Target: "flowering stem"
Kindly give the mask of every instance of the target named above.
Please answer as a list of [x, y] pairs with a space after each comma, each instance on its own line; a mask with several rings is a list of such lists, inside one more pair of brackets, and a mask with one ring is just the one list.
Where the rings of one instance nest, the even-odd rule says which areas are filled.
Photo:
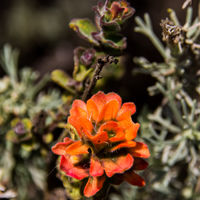
[[116, 62], [116, 59], [112, 56], [106, 56], [103, 58], [98, 59], [97, 63], [96, 64], [94, 74], [91, 80], [92, 81], [88, 81], [87, 80], [86, 85], [82, 98], [83, 101], [86, 101], [88, 96], [89, 96], [92, 90], [96, 84], [97, 80], [100, 79], [100, 74], [104, 66], [109, 63], [112, 64], [110, 63]]

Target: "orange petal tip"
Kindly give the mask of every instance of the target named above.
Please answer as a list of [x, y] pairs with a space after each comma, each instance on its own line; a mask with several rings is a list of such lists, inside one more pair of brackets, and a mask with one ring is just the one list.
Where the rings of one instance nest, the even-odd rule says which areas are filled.
[[146, 184], [143, 178], [141, 177], [137, 174], [131, 170], [131, 171], [126, 172], [123, 176], [125, 181], [127, 181], [129, 184], [134, 185], [141, 187], [145, 186]]
[[70, 159], [70, 156], [62, 156], [61, 158], [60, 165], [60, 169], [65, 172], [67, 176], [70, 176], [79, 180], [81, 180], [89, 176], [88, 171], [88, 169], [81, 168], [80, 166], [74, 166]]
[[104, 170], [102, 166], [100, 160], [99, 162], [98, 158], [91, 157], [93, 158], [91, 158], [90, 167], [90, 172], [89, 170], [90, 175], [94, 177], [98, 176], [102, 176], [104, 174]]
[[130, 152], [132, 156], [137, 157], [146, 158], [150, 157], [150, 153], [147, 145], [141, 142], [136, 142], [136, 146], [130, 149]]
[[102, 177], [89, 177], [88, 181], [84, 189], [84, 195], [85, 197], [89, 197], [93, 196], [102, 188], [105, 181], [105, 176], [100, 176]]
[[131, 168], [133, 164], [134, 159], [133, 158], [130, 154], [125, 155], [127, 156], [122, 156], [112, 159], [102, 159], [102, 161], [106, 175], [109, 177], [111, 177], [115, 174], [118, 173], [122, 173], [127, 170]]

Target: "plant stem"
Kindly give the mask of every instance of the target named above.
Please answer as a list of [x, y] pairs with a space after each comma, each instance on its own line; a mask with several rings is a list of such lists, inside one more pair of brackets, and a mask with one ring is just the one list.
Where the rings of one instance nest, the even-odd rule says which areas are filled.
[[30, 94], [30, 99], [33, 99], [38, 92], [50, 81], [50, 77], [49, 74], [46, 74], [40, 81], [37, 85], [36, 83], [36, 85], [29, 94]]
[[178, 19], [174, 10], [169, 8], [168, 11], [170, 19], [173, 21], [174, 25], [179, 26], [180, 26], [180, 23]]
[[87, 81], [86, 84], [85, 88], [82, 98], [83, 101], [86, 101], [92, 90], [95, 86], [98, 79], [100, 79], [100, 74], [103, 68], [106, 64], [110, 63], [110, 64], [116, 61], [116, 59], [112, 56], [106, 56], [103, 58], [98, 59], [97, 63], [96, 64], [94, 74], [91, 79], [89, 83]]
[[190, 6], [187, 10], [186, 18], [186, 22], [184, 26], [184, 28], [189, 28], [187, 27], [191, 26], [192, 21], [192, 17], [193, 11], [191, 7]]
[[156, 85], [157, 87], [163, 94], [168, 100], [169, 101], [169, 105], [174, 115], [177, 122], [181, 129], [183, 127], [184, 123], [181, 115], [174, 100], [174, 97], [171, 90], [170, 86], [170, 82], [168, 79], [168, 91], [166, 91], [162, 85], [158, 83]]
[[144, 22], [140, 17], [136, 17], [135, 20], [138, 26], [135, 29], [136, 32], [139, 32], [147, 36], [164, 59], [167, 60], [169, 59], [169, 55], [166, 52], [165, 48], [158, 38], [154, 33], [152, 27], [150, 18], [148, 14], [145, 14], [144, 18], [145, 20]]
[[185, 1], [182, 6], [182, 9], [185, 9], [188, 5], [192, 3], [192, 0], [185, 0]]

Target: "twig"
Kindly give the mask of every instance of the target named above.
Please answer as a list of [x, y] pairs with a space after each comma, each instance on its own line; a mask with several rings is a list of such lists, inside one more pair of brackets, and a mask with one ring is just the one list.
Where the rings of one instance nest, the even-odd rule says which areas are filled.
[[174, 24], [176, 26], [180, 26], [180, 23], [174, 10], [169, 8], [168, 10], [169, 16], [171, 20]]
[[29, 95], [30, 99], [33, 99], [38, 92], [50, 81], [50, 77], [49, 74], [47, 74], [38, 82], [39, 83], [34, 86], [36, 87], [33, 87], [29, 94], [31, 95]]
[[192, 0], [187, 0], [183, 3], [182, 8], [183, 9], [184, 9], [190, 4], [191, 6]]
[[18, 63], [19, 51], [15, 49], [12, 49], [10, 45], [8, 44], [7, 43], [4, 47], [2, 54], [0, 56], [0, 63], [5, 72], [10, 76], [13, 87], [14, 88], [16, 87], [16, 83], [18, 80], [17, 72], [18, 68]]
[[171, 85], [171, 82], [169, 78], [167, 81], [167, 91], [165, 90], [163, 86], [159, 83], [156, 84], [157, 87], [161, 92], [168, 100], [169, 101], [169, 105], [173, 113], [178, 124], [181, 128], [185, 125], [184, 124], [181, 113], [180, 112], [178, 109], [174, 99], [173, 93], [170, 83]]
[[184, 26], [183, 26], [186, 30], [189, 26], [191, 29], [190, 25], [191, 27], [192, 19], [193, 9], [190, 7], [188, 7], [186, 15], [186, 22]]
[[184, 119], [187, 119], [185, 121], [190, 127], [191, 129], [192, 125], [190, 122], [189, 117], [189, 115], [187, 109], [187, 107], [185, 102], [182, 98], [181, 101], [181, 103], [183, 111], [184, 116], [183, 114]]
[[184, 154], [184, 150], [187, 150], [186, 145], [186, 140], [184, 140], [180, 142], [177, 148], [174, 153], [173, 153], [171, 158], [169, 159], [168, 160], [168, 164], [171, 166], [175, 164], [173, 163], [175, 163], [179, 160], [181, 159]]
[[103, 68], [106, 64], [110, 63], [110, 64], [114, 62], [116, 63], [118, 61], [112, 56], [106, 56], [103, 58], [98, 59], [97, 63], [96, 64], [94, 74], [92, 78], [89, 82], [87, 81], [85, 85], [85, 88], [82, 98], [83, 101], [86, 101], [88, 96], [89, 96], [92, 90], [96, 84], [97, 80], [100, 79], [100, 74]]
[[170, 121], [164, 119], [159, 116], [149, 115], [148, 114], [148, 118], [151, 120], [156, 122], [160, 124], [165, 128], [169, 130], [170, 132], [175, 133], [180, 133], [181, 130], [176, 126], [172, 125], [170, 122]]
[[140, 17], [136, 17], [135, 20], [137, 24], [136, 28], [134, 29], [135, 31], [143, 34], [147, 36], [159, 52], [164, 59], [167, 60], [169, 59], [169, 56], [166, 51], [165, 48], [156, 35], [155, 35], [152, 27], [150, 18], [148, 14], [146, 13], [144, 16], [144, 22]]

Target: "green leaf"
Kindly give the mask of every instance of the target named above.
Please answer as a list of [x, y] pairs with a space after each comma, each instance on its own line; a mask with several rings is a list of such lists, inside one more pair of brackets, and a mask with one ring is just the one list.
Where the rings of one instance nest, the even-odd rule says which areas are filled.
[[86, 19], [74, 19], [70, 22], [69, 26], [82, 37], [86, 40], [95, 45], [99, 46], [99, 42], [93, 38], [93, 37], [92, 33], [97, 32], [97, 28], [96, 27], [91, 21], [92, 20]]
[[89, 68], [88, 71], [84, 65], [81, 65], [79, 66], [80, 70], [75, 76], [75, 79], [80, 82], [82, 82], [90, 73], [91, 72], [93, 71], [93, 68]]
[[68, 91], [73, 94], [75, 94], [75, 92], [72, 88], [68, 86], [71, 80], [72, 80], [64, 71], [60, 70], [54, 70], [51, 74], [51, 79], [55, 82], [60, 86], [67, 90]]
[[113, 34], [100, 32], [100, 33], [94, 35], [94, 36], [97, 40], [101, 41], [101, 42], [103, 45], [116, 50], [121, 50], [125, 49], [127, 45], [126, 42], [126, 38], [121, 36], [120, 34]]

